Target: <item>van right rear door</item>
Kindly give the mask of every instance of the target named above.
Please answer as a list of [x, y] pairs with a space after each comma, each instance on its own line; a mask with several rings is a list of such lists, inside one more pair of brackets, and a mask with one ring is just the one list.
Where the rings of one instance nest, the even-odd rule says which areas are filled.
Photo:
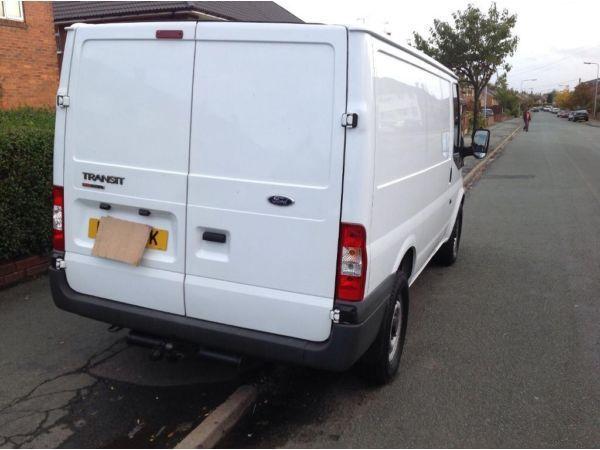
[[330, 311], [333, 307], [342, 187], [344, 132], [340, 119], [346, 111], [347, 32], [345, 27], [273, 24], [212, 23], [200, 22], [197, 26], [187, 218], [185, 299], [187, 316], [235, 326], [314, 341], [327, 340], [331, 328]]

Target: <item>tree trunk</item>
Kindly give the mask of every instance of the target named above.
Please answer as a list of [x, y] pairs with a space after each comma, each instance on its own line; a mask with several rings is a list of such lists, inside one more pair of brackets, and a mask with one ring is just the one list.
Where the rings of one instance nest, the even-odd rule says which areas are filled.
[[478, 122], [478, 118], [480, 110], [480, 92], [479, 90], [476, 86], [474, 89], [474, 96], [473, 113], [472, 132], [471, 136], [473, 140], [473, 138], [477, 127]]

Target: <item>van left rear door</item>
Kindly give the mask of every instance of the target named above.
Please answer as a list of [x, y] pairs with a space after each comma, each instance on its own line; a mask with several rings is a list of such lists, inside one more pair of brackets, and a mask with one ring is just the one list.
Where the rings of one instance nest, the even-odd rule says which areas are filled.
[[[70, 73], [61, 76], [69, 76], [69, 103], [66, 120], [64, 176], [66, 252], [66, 276], [71, 287], [81, 293], [181, 315], [185, 314], [183, 291], [185, 252], [186, 193], [189, 158], [189, 143], [195, 26], [194, 22], [172, 22], [75, 26], [75, 36]], [[141, 264], [137, 267], [91, 255], [93, 244], [93, 220], [107, 215], [131, 221], [145, 223], [162, 232], [163, 240], [145, 251]], [[158, 30], [169, 30], [168, 39], [159, 38]]]

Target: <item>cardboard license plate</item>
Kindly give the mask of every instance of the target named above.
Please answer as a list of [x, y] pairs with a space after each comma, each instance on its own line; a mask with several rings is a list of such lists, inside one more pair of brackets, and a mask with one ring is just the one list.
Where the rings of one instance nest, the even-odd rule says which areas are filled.
[[[168, 239], [168, 231], [166, 230], [152, 228], [149, 237], [148, 242], [145, 248], [157, 250], [166, 251], [167, 247]], [[98, 229], [100, 220], [96, 218], [89, 218], [88, 235], [89, 239], [95, 239]]]

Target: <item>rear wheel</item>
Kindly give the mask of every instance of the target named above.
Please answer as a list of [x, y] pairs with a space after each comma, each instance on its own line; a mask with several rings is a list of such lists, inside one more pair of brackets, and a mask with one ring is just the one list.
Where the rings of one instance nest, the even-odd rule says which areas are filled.
[[446, 266], [454, 264], [457, 259], [462, 229], [462, 205], [458, 212], [456, 220], [450, 237], [439, 249], [434, 258], [436, 263]]
[[398, 370], [405, 340], [407, 321], [408, 291], [408, 283], [404, 272], [399, 272], [395, 287], [386, 305], [384, 316], [378, 335], [361, 362], [364, 375], [373, 382], [381, 385], [386, 384], [393, 380]]

